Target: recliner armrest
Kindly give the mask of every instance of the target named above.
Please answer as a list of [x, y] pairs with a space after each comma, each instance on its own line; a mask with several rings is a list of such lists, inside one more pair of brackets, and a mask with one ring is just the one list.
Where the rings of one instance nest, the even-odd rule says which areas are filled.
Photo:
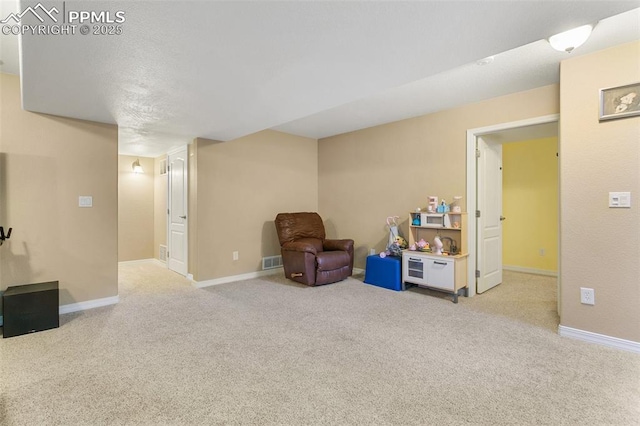
[[317, 250], [311, 243], [299, 241], [295, 241], [291, 242], [288, 242], [281, 246], [282, 250], [290, 251], [305, 252], [311, 253], [315, 255], [317, 254]]
[[343, 239], [337, 240], [325, 239], [323, 243], [323, 249], [329, 251], [336, 250], [351, 251], [353, 250], [354, 240], [350, 239]]

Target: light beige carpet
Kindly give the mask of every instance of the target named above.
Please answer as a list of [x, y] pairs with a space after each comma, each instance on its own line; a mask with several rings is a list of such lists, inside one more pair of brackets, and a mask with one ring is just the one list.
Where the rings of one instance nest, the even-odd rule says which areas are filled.
[[[560, 337], [556, 334], [555, 281], [518, 274], [508, 274], [503, 285], [475, 298], [461, 298], [459, 305], [421, 289], [396, 292], [365, 284], [355, 278], [319, 288], [304, 287], [275, 276], [197, 289], [184, 279], [154, 264], [120, 266], [120, 304], [62, 316], [60, 329], [0, 340], [0, 425], [41, 425], [336, 424], [444, 425], [449, 424], [516, 425], [640, 425], [640, 356]], [[519, 297], [539, 293], [541, 298]]]

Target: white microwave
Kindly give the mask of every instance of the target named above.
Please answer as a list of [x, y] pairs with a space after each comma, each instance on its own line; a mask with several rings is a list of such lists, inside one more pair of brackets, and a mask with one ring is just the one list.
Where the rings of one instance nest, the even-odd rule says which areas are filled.
[[421, 220], [420, 227], [437, 228], [447, 228], [451, 227], [450, 219], [448, 214], [429, 213], [421, 213], [420, 220]]

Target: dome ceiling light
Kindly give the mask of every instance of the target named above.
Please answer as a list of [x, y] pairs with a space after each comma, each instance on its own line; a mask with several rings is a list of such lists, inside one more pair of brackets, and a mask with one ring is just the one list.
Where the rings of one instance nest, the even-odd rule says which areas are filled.
[[571, 53], [576, 48], [584, 44], [591, 34], [593, 27], [590, 25], [585, 25], [580, 27], [551, 36], [548, 40], [551, 46], [556, 50]]

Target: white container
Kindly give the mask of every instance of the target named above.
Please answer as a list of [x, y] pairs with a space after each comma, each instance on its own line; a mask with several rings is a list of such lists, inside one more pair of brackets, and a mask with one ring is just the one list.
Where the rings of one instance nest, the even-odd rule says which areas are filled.
[[459, 203], [462, 198], [462, 196], [454, 196], [453, 202], [451, 204], [451, 212], [456, 213], [461, 213], [461, 207], [459, 204]]

